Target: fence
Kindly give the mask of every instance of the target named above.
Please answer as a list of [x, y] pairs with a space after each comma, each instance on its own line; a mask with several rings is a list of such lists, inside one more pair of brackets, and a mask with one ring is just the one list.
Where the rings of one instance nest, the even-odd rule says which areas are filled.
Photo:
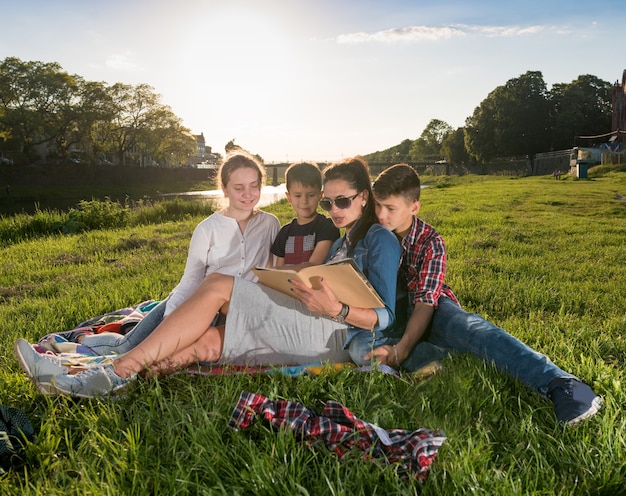
[[626, 164], [626, 152], [618, 152], [614, 153], [603, 153], [601, 157], [601, 165], [617, 165]]

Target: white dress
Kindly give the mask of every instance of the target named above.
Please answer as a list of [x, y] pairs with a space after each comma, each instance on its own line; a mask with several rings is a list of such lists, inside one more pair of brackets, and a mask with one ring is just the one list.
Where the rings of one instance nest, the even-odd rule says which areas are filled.
[[187, 261], [183, 276], [168, 298], [165, 313], [167, 315], [188, 298], [208, 274], [217, 272], [256, 281], [256, 277], [250, 270], [256, 266], [266, 266], [270, 255], [270, 248], [280, 228], [278, 217], [258, 209], [249, 220], [243, 233], [235, 219], [218, 212], [212, 214], [197, 225], [191, 238]]

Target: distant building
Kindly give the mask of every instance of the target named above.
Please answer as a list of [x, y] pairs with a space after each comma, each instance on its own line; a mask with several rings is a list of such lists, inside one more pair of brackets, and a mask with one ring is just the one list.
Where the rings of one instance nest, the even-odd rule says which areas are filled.
[[200, 135], [195, 135], [195, 136], [197, 143], [197, 155], [201, 157], [204, 157], [206, 148], [206, 144], [204, 136], [202, 131]]
[[197, 144], [196, 152], [194, 156], [190, 157], [190, 161], [191, 161], [190, 165], [196, 165], [204, 161], [206, 154], [206, 144], [203, 132], [198, 135], [194, 135], [196, 140]]
[[188, 158], [188, 166], [198, 168], [215, 168], [220, 163], [221, 157], [219, 154], [212, 152], [212, 147], [207, 145], [202, 131], [199, 135], [194, 135], [197, 145], [196, 154]]

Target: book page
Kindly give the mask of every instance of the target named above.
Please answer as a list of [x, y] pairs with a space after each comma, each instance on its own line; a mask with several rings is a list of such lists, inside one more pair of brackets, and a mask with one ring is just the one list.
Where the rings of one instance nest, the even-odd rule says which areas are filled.
[[369, 282], [351, 259], [346, 259], [327, 264], [305, 267], [296, 274], [294, 271], [263, 268], [252, 269], [259, 278], [260, 282], [274, 289], [295, 297], [291, 290], [292, 286], [288, 279], [296, 279], [313, 288], [320, 288], [319, 281], [321, 277], [334, 293], [338, 300], [351, 306], [363, 308], [379, 308], [384, 307], [383, 301]]

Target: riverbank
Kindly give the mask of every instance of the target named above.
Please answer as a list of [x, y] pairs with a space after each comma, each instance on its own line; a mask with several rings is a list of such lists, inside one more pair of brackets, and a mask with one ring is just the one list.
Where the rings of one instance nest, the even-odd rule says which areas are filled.
[[138, 200], [149, 198], [157, 198], [160, 194], [196, 190], [206, 190], [214, 188], [215, 171], [206, 169], [179, 168], [181, 169], [124, 167], [112, 166], [92, 166], [80, 164], [51, 165], [10, 166], [0, 166], [0, 215], [11, 215], [17, 213], [33, 213], [37, 210], [57, 209], [64, 210], [74, 206], [81, 200], [106, 199], [123, 202], [127, 199]]
[[[19, 213], [33, 214], [38, 210], [60, 210], [65, 211], [76, 206], [82, 200], [104, 200], [108, 199], [122, 203], [161, 199], [164, 195], [186, 193], [200, 195], [204, 192], [216, 189], [215, 171], [206, 169], [194, 169], [182, 168], [178, 169], [92, 166], [80, 164], [51, 165], [34, 165], [22, 167], [8, 166], [0, 166], [0, 216], [7, 216]], [[421, 172], [423, 185], [440, 188], [488, 177], [488, 175], [448, 175], [428, 174]], [[284, 183], [284, 175], [285, 165], [275, 166], [269, 165], [268, 170], [268, 185], [276, 181], [280, 184]], [[589, 170], [589, 178], [614, 172], [625, 172], [624, 166], [597, 166]], [[375, 165], [369, 169], [374, 178], [385, 166]]]

